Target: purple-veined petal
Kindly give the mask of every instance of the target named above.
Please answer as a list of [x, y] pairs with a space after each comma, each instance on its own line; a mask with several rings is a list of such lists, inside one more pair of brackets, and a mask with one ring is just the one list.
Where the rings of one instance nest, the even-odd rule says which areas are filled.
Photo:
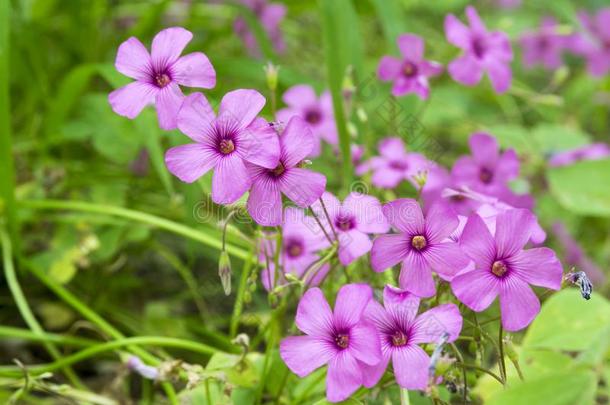
[[496, 215], [496, 226], [495, 237], [498, 257], [507, 258], [512, 256], [519, 252], [523, 248], [530, 238], [532, 229], [535, 224], [536, 220], [535, 216], [528, 210], [524, 209], [512, 209]]
[[392, 319], [384, 307], [379, 303], [372, 298], [365, 310], [363, 315], [365, 320], [372, 323], [376, 327], [379, 332], [384, 333], [391, 333], [394, 327], [394, 323]]
[[174, 147], [168, 150], [165, 155], [165, 163], [169, 171], [181, 180], [188, 183], [192, 183], [202, 176], [215, 166], [218, 161], [219, 157], [216, 151], [203, 144], [193, 143]]
[[419, 297], [432, 297], [435, 293], [435, 286], [430, 267], [421, 253], [411, 251], [405, 258], [402, 264], [399, 280], [400, 288], [408, 291]]
[[397, 382], [402, 388], [414, 390], [422, 390], [426, 388], [428, 383], [428, 370], [430, 359], [426, 352], [417, 345], [408, 345], [397, 348], [392, 351], [392, 362], [395, 376]]
[[345, 232], [338, 232], [339, 244], [339, 250], [338, 254], [340, 262], [345, 266], [347, 266], [360, 257], [368, 253], [372, 247], [372, 243], [368, 235], [355, 229]]
[[451, 208], [444, 204], [437, 203], [430, 207], [426, 215], [426, 225], [425, 223], [426, 235], [429, 243], [438, 243], [444, 240], [451, 235], [451, 234], [457, 227], [459, 223], [458, 217]]
[[395, 200], [388, 203], [383, 206], [383, 212], [389, 222], [399, 230], [411, 236], [424, 234], [425, 226], [424, 217], [420, 205], [416, 200], [404, 198]]
[[410, 34], [403, 34], [398, 37], [397, 42], [400, 51], [403, 57], [407, 60], [411, 62], [419, 62], [423, 59], [424, 51], [424, 42], [422, 38], [416, 35]]
[[384, 56], [380, 61], [378, 67], [377, 74], [380, 80], [384, 81], [388, 81], [393, 80], [399, 75], [402, 67], [402, 62], [398, 59], [394, 57], [388, 56]]
[[172, 82], [158, 91], [155, 101], [159, 125], [162, 129], [169, 130], [177, 128], [177, 117], [183, 101], [185, 98], [179, 86], [176, 83]]
[[528, 284], [517, 277], [508, 276], [503, 279], [501, 284], [499, 296], [501, 313], [501, 319], [503, 327], [508, 331], [514, 332], [522, 329], [531, 323], [540, 310], [540, 302], [536, 295]]
[[137, 80], [145, 81], [149, 80], [151, 73], [151, 58], [145, 46], [135, 37], [130, 37], [119, 46], [115, 62], [115, 66], [118, 71], [124, 75]]
[[315, 370], [329, 362], [332, 357], [338, 352], [329, 342], [317, 337], [305, 336], [291, 336], [281, 340], [279, 349], [281, 358], [292, 372], [302, 378], [308, 375]]
[[445, 243], [435, 244], [430, 246], [426, 249], [425, 254], [426, 259], [432, 269], [436, 272], [450, 279], [469, 264], [469, 258], [464, 254], [457, 243], [451, 242], [443, 242]]
[[282, 222], [282, 203], [281, 196], [278, 184], [276, 180], [264, 175], [253, 180], [247, 204], [247, 210], [251, 217], [259, 224], [265, 226], [279, 226]]
[[368, 388], [374, 387], [379, 381], [385, 372], [391, 358], [391, 354], [392, 353], [388, 352], [382, 355], [382, 360], [378, 363], [376, 365], [370, 366], [363, 364], [362, 365], [363, 385]]
[[444, 304], [433, 308], [421, 314], [416, 319], [412, 329], [412, 334], [409, 339], [409, 343], [417, 344], [424, 343], [436, 343], [444, 333], [449, 333], [449, 342], [455, 341], [461, 332], [462, 326], [462, 317], [456, 304]]
[[270, 169], [276, 168], [279, 164], [280, 152], [280, 148], [279, 139], [275, 130], [263, 118], [256, 118], [247, 128], [240, 130], [236, 138], [237, 144], [236, 152], [245, 160], [256, 165]]
[[471, 214], [468, 219], [460, 238], [460, 246], [463, 250], [476, 264], [479, 269], [490, 269], [493, 262], [496, 258], [496, 253], [495, 242], [483, 220], [478, 214]]
[[282, 160], [286, 166], [291, 167], [296, 166], [308, 156], [309, 156], [313, 148], [314, 137], [309, 126], [302, 118], [295, 116], [290, 119], [280, 138], [281, 150], [281, 156]]
[[362, 371], [357, 361], [348, 350], [342, 350], [330, 360], [328, 367], [326, 382], [326, 393], [327, 399], [331, 402], [339, 402], [344, 400], [351, 396], [362, 384]]
[[122, 116], [132, 119], [139, 115], [143, 108], [150, 104], [154, 103], [159, 90], [154, 86], [145, 82], [135, 81], [110, 93], [108, 99], [111, 106], [114, 112]]
[[365, 309], [372, 299], [372, 288], [367, 284], [359, 283], [361, 284], [349, 284], [342, 286], [338, 293], [335, 304], [334, 313], [335, 326], [339, 329], [349, 329], [356, 325], [361, 319]]
[[281, 191], [292, 201], [299, 206], [303, 208], [308, 207], [318, 200], [324, 192], [326, 185], [326, 176], [306, 169], [296, 168], [292, 168], [285, 171], [279, 182]]
[[410, 249], [409, 248], [410, 240], [405, 234], [390, 234], [378, 236], [373, 242], [373, 245], [371, 251], [371, 265], [373, 270], [377, 272], [381, 272], [401, 262], [406, 256]]
[[485, 310], [495, 299], [499, 292], [499, 279], [487, 270], [474, 269], [474, 270], [459, 274], [452, 279], [451, 284], [452, 289], [456, 297], [467, 306], [474, 311], [479, 312]]
[[177, 60], [186, 46], [192, 40], [192, 33], [184, 28], [178, 27], [172, 27], [160, 31], [153, 39], [151, 50], [151, 56], [154, 68], [161, 70], [167, 68]]
[[215, 115], [211, 106], [205, 96], [201, 93], [193, 93], [185, 98], [178, 112], [177, 121], [177, 125], [181, 132], [182, 132], [195, 141], [208, 144], [212, 146], [214, 141], [212, 127], [214, 124]]
[[327, 191], [322, 194], [321, 198], [324, 203], [323, 207], [320, 201], [316, 201], [311, 207], [315, 214], [319, 219], [322, 224], [326, 227], [328, 232], [330, 232], [330, 225], [328, 222], [324, 209], [325, 208], [332, 222], [341, 211], [341, 204], [335, 195]]
[[448, 71], [450, 75], [455, 81], [468, 86], [474, 86], [481, 80], [483, 73], [483, 68], [475, 56], [469, 53], [465, 53], [448, 64]]
[[395, 307], [402, 307], [402, 309], [407, 315], [406, 319], [411, 320], [415, 319], [417, 314], [420, 302], [420, 298], [413, 294], [407, 291], [390, 285], [385, 285], [383, 293], [383, 298], [384, 306], [389, 309]]
[[263, 108], [266, 102], [265, 97], [261, 95], [258, 91], [250, 89], [238, 89], [225, 94], [221, 101], [218, 114], [223, 119], [232, 121], [236, 127], [235, 129], [241, 130], [247, 127], [252, 123]]
[[217, 204], [230, 204], [238, 200], [251, 186], [251, 179], [242, 160], [237, 154], [233, 153], [222, 157], [218, 162], [213, 176], [212, 187], [212, 200]]
[[561, 263], [558, 259], [553, 250], [544, 247], [520, 251], [508, 260], [508, 264], [511, 270], [521, 279], [528, 283], [538, 286], [558, 290], [561, 288], [562, 276], [563, 271]]
[[343, 210], [352, 214], [356, 220], [356, 229], [362, 232], [369, 233], [384, 233], [388, 231], [390, 226], [383, 213], [381, 205], [378, 199], [374, 197], [356, 192], [351, 192], [346, 198], [343, 203]]
[[181, 85], [189, 87], [196, 87], [209, 89], [214, 87], [216, 83], [216, 73], [207, 56], [200, 52], [195, 52], [181, 57], [172, 65], [172, 79], [179, 83]]
[[329, 305], [322, 292], [319, 288], [310, 288], [303, 296], [298, 304], [297, 313], [295, 318], [295, 322], [298, 328], [303, 332], [311, 336], [321, 337], [325, 338], [332, 337], [333, 329], [333, 315]]
[[349, 345], [348, 349], [356, 359], [368, 365], [372, 366], [378, 363], [381, 359], [381, 350], [380, 343], [377, 331], [373, 325], [367, 322], [360, 322], [351, 328], [349, 336]]
[[466, 25], [461, 22], [458, 18], [451, 14], [450, 14], [445, 17], [444, 24], [445, 34], [448, 42], [460, 48], [464, 49], [468, 49], [470, 46], [471, 37], [470, 30]]
[[316, 94], [314, 90], [311, 86], [307, 85], [295, 85], [284, 92], [282, 99], [286, 104], [292, 107], [307, 107], [317, 102]]

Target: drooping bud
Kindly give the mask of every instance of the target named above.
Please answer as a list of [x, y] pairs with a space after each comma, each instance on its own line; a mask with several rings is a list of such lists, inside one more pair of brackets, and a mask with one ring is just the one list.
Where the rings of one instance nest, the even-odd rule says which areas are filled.
[[584, 299], [589, 300], [591, 296], [593, 289], [592, 283], [584, 271], [579, 271], [575, 272], [570, 272], [565, 275], [564, 279], [580, 287], [581, 294]]
[[430, 361], [428, 371], [429, 376], [430, 384], [433, 385], [437, 371], [438, 364], [443, 350], [444, 345], [446, 344], [451, 334], [444, 332], [440, 337], [436, 344], [433, 352], [430, 358]]
[[126, 364], [129, 370], [135, 372], [144, 378], [152, 380], [156, 380], [159, 375], [157, 368], [150, 366], [146, 365], [139, 357], [135, 356], [130, 356], [127, 361]]
[[277, 88], [279, 72], [280, 67], [270, 62], [268, 62], [264, 69], [266, 76], [267, 86], [271, 91], [275, 92]]
[[230, 258], [227, 252], [223, 250], [220, 255], [219, 260], [219, 273], [220, 280], [226, 296], [230, 295], [231, 291], [231, 277], [232, 275]]

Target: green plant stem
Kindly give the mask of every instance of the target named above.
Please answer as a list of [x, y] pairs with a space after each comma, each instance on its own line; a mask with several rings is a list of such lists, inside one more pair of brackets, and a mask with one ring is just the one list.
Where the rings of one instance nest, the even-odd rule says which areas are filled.
[[[89, 347], [72, 355], [63, 357], [52, 363], [44, 365], [32, 366], [27, 367], [29, 375], [38, 375], [56, 370], [87, 359], [102, 353], [136, 345], [146, 345], [177, 348], [187, 350], [201, 354], [207, 355], [211, 355], [219, 351], [209, 346], [200, 343], [182, 339], [166, 337], [150, 336], [139, 336], [114, 340]], [[20, 377], [23, 373], [19, 367], [11, 366], [0, 367], [0, 376], [7, 377]]]
[[407, 389], [401, 388], [400, 391], [400, 401], [401, 405], [409, 405], [410, 403], [409, 393]]
[[[12, 258], [12, 251], [11, 240], [3, 227], [0, 227], [0, 241], [2, 245], [3, 264], [6, 281], [17, 306], [19, 312], [27, 325], [33, 333], [39, 336], [44, 336], [45, 332], [34, 315], [29, 306], [17, 278]], [[78, 388], [83, 389], [87, 388], [80, 380], [74, 371], [69, 367], [64, 367], [62, 371], [70, 381], [73, 384]], [[52, 342], [43, 341], [44, 347], [55, 361], [63, 356]]]
[[501, 322], [499, 325], [499, 336], [498, 340], [499, 354], [499, 363], [500, 373], [503, 379], [505, 385], [507, 380], [506, 369], [503, 342], [503, 328]]
[[[45, 274], [36, 267], [29, 264], [28, 260], [22, 259], [22, 262], [26, 264], [31, 272], [33, 274], [62, 300], [78, 312], [85, 318], [97, 326], [102, 331], [114, 339], [125, 339], [124, 335], [66, 289]], [[127, 349], [150, 364], [156, 365], [160, 363], [157, 358], [146, 351], [136, 346], [131, 346]], [[171, 404], [176, 405], [179, 403], [173, 386], [167, 382], [163, 382], [162, 386]]]
[[455, 344], [455, 343], [451, 342], [450, 345], [455, 353], [458, 360], [462, 365], [463, 382], [464, 386], [463, 403], [465, 405], [467, 402], [468, 389], [467, 380], [467, 375], [465, 366], [463, 366], [464, 362], [463, 356]]
[[62, 335], [49, 333], [37, 334], [30, 330], [5, 326], [0, 326], [0, 337], [4, 338], [24, 340], [34, 342], [48, 342], [66, 346], [83, 347], [91, 346], [100, 343], [97, 341], [84, 338]]
[[500, 384], [504, 385], [504, 383], [501, 377], [491, 371], [475, 365], [463, 363], [461, 362], [457, 362], [456, 365], [458, 365], [464, 368], [466, 368], [479, 371], [485, 373], [489, 375], [499, 382]]
[[[234, 305], [230, 323], [230, 336], [234, 338], [237, 334], [239, 323], [243, 309], [244, 303], [244, 298], [247, 288], [248, 281], [253, 264], [253, 260], [246, 260], [243, 265], [241, 274], [240, 283], [238, 289], [236, 300]], [[250, 256], [254, 255], [254, 250], [250, 251]]]
[[[24, 208], [43, 210], [62, 210], [86, 212], [119, 217], [142, 223], [186, 237], [218, 250], [222, 250], [222, 242], [214, 237], [184, 225], [160, 217], [145, 213], [120, 207], [76, 201], [52, 200], [24, 200], [19, 203]], [[247, 252], [240, 248], [227, 244], [226, 249], [229, 254], [243, 260], [247, 259]]]

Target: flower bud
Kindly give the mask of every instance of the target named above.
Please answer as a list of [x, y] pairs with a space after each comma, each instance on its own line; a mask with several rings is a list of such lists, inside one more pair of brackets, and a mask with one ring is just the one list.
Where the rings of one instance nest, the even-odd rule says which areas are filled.
[[230, 258], [227, 252], [223, 250], [220, 255], [219, 260], [219, 273], [220, 280], [226, 296], [230, 295], [231, 291], [231, 275], [232, 275]]
[[280, 67], [273, 64], [274, 63], [268, 62], [264, 69], [266, 75], [266, 79], [268, 88], [272, 91], [276, 91], [277, 88], [279, 71]]

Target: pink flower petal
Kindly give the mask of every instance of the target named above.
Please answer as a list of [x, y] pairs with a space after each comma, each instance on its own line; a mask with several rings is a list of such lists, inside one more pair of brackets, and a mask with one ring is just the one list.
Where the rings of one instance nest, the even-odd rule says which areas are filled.
[[178, 27], [172, 27], [160, 31], [153, 39], [151, 51], [152, 61], [155, 68], [162, 69], [171, 65], [177, 60], [186, 46], [192, 40], [192, 33], [184, 28]]
[[373, 299], [372, 299], [367, 306], [364, 313], [364, 318], [365, 320], [374, 324], [378, 331], [386, 331], [394, 329], [394, 323], [388, 312], [383, 306]]
[[290, 370], [302, 378], [308, 375], [315, 370], [328, 362], [336, 354], [336, 350], [326, 341], [320, 338], [308, 336], [291, 336], [284, 339], [280, 342], [280, 356]]
[[423, 313], [416, 318], [409, 341], [409, 343], [417, 344], [426, 343], [436, 343], [444, 333], [449, 333], [449, 342], [455, 341], [461, 332], [462, 326], [462, 317], [458, 308], [455, 304], [444, 304], [433, 308]]
[[436, 272], [450, 279], [469, 264], [469, 258], [464, 254], [457, 243], [451, 242], [444, 242], [446, 243], [437, 244], [430, 246], [426, 249], [425, 254], [426, 259], [432, 269]]
[[172, 81], [170, 84], [158, 91], [156, 99], [156, 107], [159, 125], [162, 129], [169, 130], [177, 128], [177, 116], [183, 101], [185, 97], [177, 84]]
[[348, 349], [354, 357], [365, 364], [372, 366], [378, 364], [381, 359], [381, 351], [379, 338], [376, 330], [372, 323], [360, 322], [350, 329], [350, 337]]
[[295, 322], [299, 330], [311, 336], [322, 337], [326, 337], [333, 333], [333, 315], [329, 305], [322, 292], [319, 288], [310, 288], [303, 296], [299, 302], [296, 315]]
[[132, 119], [139, 115], [143, 108], [150, 104], [154, 103], [159, 89], [150, 84], [143, 82], [135, 81], [110, 93], [108, 100], [114, 112], [122, 116]]
[[486, 63], [486, 68], [493, 87], [496, 93], [504, 93], [510, 88], [512, 79], [512, 72], [509, 64], [505, 62], [499, 61], [494, 59]]
[[348, 350], [343, 350], [329, 361], [326, 383], [327, 388], [326, 395], [329, 402], [339, 402], [344, 400], [351, 396], [362, 384], [363, 377], [361, 369], [356, 359], [352, 356]]
[[202, 176], [215, 166], [218, 161], [218, 155], [216, 151], [203, 144], [195, 143], [174, 147], [168, 150], [165, 155], [165, 163], [169, 171], [181, 180], [188, 183], [192, 183]]
[[214, 87], [216, 83], [216, 74], [214, 69], [207, 56], [200, 52], [196, 52], [181, 57], [172, 65], [172, 79], [184, 86], [191, 87], [196, 87], [209, 89]]
[[409, 251], [409, 245], [410, 241], [408, 237], [403, 234], [389, 234], [387, 235], [381, 235], [374, 240], [371, 252], [371, 265], [373, 270], [377, 272], [381, 272], [401, 262], [405, 257]]
[[562, 275], [563, 271], [561, 263], [556, 256], [554, 251], [545, 247], [520, 251], [514, 256], [512, 256], [508, 262], [510, 269], [514, 271], [518, 277], [527, 283], [556, 290], [561, 289]]
[[307, 85], [296, 85], [286, 90], [281, 99], [288, 105], [292, 107], [307, 107], [317, 102], [317, 98], [314, 90], [311, 86]]
[[390, 168], [381, 168], [374, 171], [371, 181], [376, 187], [383, 188], [392, 189], [398, 186], [404, 178], [404, 173]]
[[467, 53], [452, 61], [448, 66], [448, 71], [450, 75], [455, 81], [468, 86], [474, 86], [481, 80], [483, 73], [483, 69], [478, 60], [472, 55]]
[[363, 385], [368, 388], [374, 387], [379, 381], [384, 374], [388, 366], [391, 356], [389, 352], [388, 352], [382, 356], [382, 360], [378, 363], [376, 365], [370, 366], [363, 364], [362, 365]]
[[340, 262], [345, 266], [350, 264], [357, 259], [370, 251], [372, 247], [372, 243], [368, 235], [357, 230], [358, 229], [354, 229], [347, 232], [339, 232], [339, 250], [338, 254]]
[[532, 229], [536, 221], [535, 217], [529, 210], [523, 209], [512, 209], [496, 215], [496, 227], [495, 236], [497, 251], [497, 256], [503, 258], [507, 258], [516, 254], [523, 248], [530, 238]]
[[279, 165], [280, 149], [279, 139], [275, 130], [263, 118], [255, 118], [248, 127], [240, 131], [237, 137], [237, 145], [236, 152], [245, 160], [256, 165], [271, 169], [275, 168]]
[[319, 219], [325, 226], [330, 233], [330, 224], [329, 224], [324, 211], [324, 207], [325, 208], [332, 222], [337, 215], [338, 215], [341, 209], [341, 204], [337, 198], [337, 197], [327, 191], [322, 194], [322, 199], [324, 203], [324, 206], [318, 201], [314, 203], [311, 207], [314, 212]]
[[384, 233], [389, 231], [390, 226], [383, 213], [381, 205], [378, 199], [368, 195], [352, 192], [346, 198], [343, 203], [343, 210], [352, 214], [355, 218], [357, 223], [356, 228], [360, 231], [366, 233]]
[[504, 152], [499, 158], [496, 167], [495, 179], [503, 182], [507, 182], [514, 179], [518, 177], [519, 173], [520, 165], [519, 158], [514, 150], [511, 149]]
[[255, 90], [247, 89], [238, 89], [225, 94], [221, 101], [218, 115], [223, 117], [223, 119], [228, 120], [235, 123], [237, 129], [243, 129], [249, 126], [254, 120], [263, 108], [265, 104], [266, 100], [260, 93]]
[[411, 251], [405, 258], [402, 265], [399, 280], [400, 288], [408, 291], [419, 297], [430, 297], [434, 295], [436, 290], [430, 267], [421, 254]]
[[118, 49], [115, 64], [116, 69], [124, 75], [137, 80], [145, 81], [149, 79], [151, 68], [151, 58], [145, 46], [135, 37], [131, 37], [121, 44]]
[[193, 93], [185, 98], [179, 110], [177, 118], [177, 125], [181, 132], [185, 134], [195, 141], [208, 144], [212, 147], [215, 140], [212, 137], [213, 132], [209, 129], [213, 124], [215, 117], [213, 109], [204, 95], [200, 93]]
[[424, 217], [420, 205], [416, 200], [403, 198], [392, 201], [383, 206], [383, 212], [389, 222], [399, 230], [409, 235], [419, 235], [424, 233], [425, 227]]
[[481, 33], [486, 33], [486, 28], [479, 16], [476, 8], [472, 6], [468, 6], [466, 9], [466, 15], [469, 21], [471, 27], [474, 32]]
[[306, 169], [296, 168], [291, 168], [284, 173], [280, 180], [280, 189], [289, 199], [302, 208], [308, 207], [318, 200], [324, 192], [326, 184], [326, 177], [318, 173]]
[[424, 51], [424, 42], [422, 38], [416, 35], [410, 34], [401, 34], [397, 40], [398, 46], [403, 57], [407, 60], [411, 62], [419, 62], [423, 59]]
[[486, 133], [481, 132], [471, 135], [468, 141], [473, 158], [478, 163], [489, 169], [493, 169], [499, 156], [499, 147], [495, 138]]
[[426, 234], [430, 243], [438, 243], [448, 238], [457, 227], [459, 223], [458, 217], [453, 210], [444, 204], [437, 203], [431, 206], [426, 215], [426, 222], [425, 226], [426, 230]]
[[348, 329], [353, 327], [360, 321], [367, 306], [372, 299], [372, 288], [367, 284], [362, 283], [360, 284], [349, 284], [342, 286], [338, 293], [335, 304], [334, 313], [335, 327], [342, 328]]
[[487, 227], [480, 216], [476, 214], [471, 214], [465, 226], [460, 239], [460, 246], [464, 251], [476, 264], [479, 269], [490, 269], [493, 261], [496, 257], [496, 253], [495, 242]]
[[445, 33], [448, 42], [460, 48], [464, 49], [468, 49], [470, 46], [471, 37], [470, 30], [467, 26], [462, 23], [458, 18], [451, 14], [450, 14], [445, 17], [444, 24]]
[[396, 58], [389, 56], [384, 56], [380, 61], [378, 67], [377, 74], [380, 80], [384, 81], [388, 81], [393, 80], [400, 74], [402, 66], [402, 62]]
[[400, 138], [396, 137], [387, 137], [380, 141], [378, 145], [378, 148], [380, 155], [388, 159], [403, 160], [406, 156], [406, 150], [404, 143]]
[[242, 160], [237, 154], [233, 154], [222, 157], [217, 164], [212, 183], [212, 200], [218, 204], [231, 204], [238, 200], [248, 189], [251, 185], [251, 180]]
[[279, 226], [282, 222], [282, 204], [280, 191], [276, 181], [265, 176], [261, 176], [257, 179], [254, 179], [250, 192], [247, 205], [248, 214], [259, 224], [265, 226]]
[[383, 298], [384, 306], [389, 309], [392, 307], [401, 307], [402, 311], [406, 314], [406, 320], [410, 321], [416, 318], [420, 302], [420, 298], [407, 291], [390, 285], [385, 285], [383, 293]]
[[459, 274], [452, 279], [451, 284], [452, 289], [456, 297], [467, 306], [474, 311], [479, 312], [485, 310], [495, 299], [499, 291], [499, 279], [487, 270], [483, 270], [475, 269], [475, 270]]
[[403, 388], [414, 390], [422, 390], [427, 387], [428, 379], [428, 369], [430, 362], [429, 356], [417, 345], [407, 345], [396, 349], [392, 353], [392, 362], [397, 383]]
[[302, 118], [294, 116], [290, 119], [280, 138], [281, 150], [281, 157], [284, 164], [289, 167], [296, 166], [310, 154], [313, 148], [314, 137], [308, 124], [302, 119]]
[[514, 332], [522, 329], [529, 325], [540, 311], [540, 304], [539, 300], [528, 284], [517, 277], [512, 277], [508, 276], [502, 282], [499, 296], [500, 300], [501, 318], [503, 327], [508, 331]]

